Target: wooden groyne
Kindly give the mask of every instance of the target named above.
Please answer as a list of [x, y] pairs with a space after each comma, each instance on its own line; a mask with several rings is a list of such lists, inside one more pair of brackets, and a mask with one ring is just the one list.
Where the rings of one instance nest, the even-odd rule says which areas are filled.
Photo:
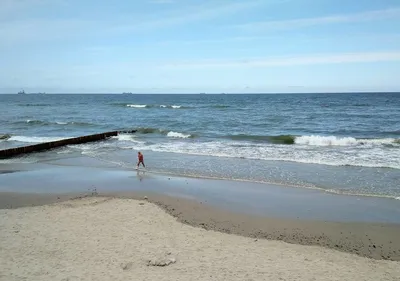
[[25, 154], [42, 151], [73, 144], [79, 144], [103, 140], [110, 137], [118, 135], [118, 131], [111, 131], [113, 132], [108, 132], [97, 134], [84, 136], [73, 138], [64, 139], [56, 141], [41, 143], [38, 144], [1, 150], [0, 151], [0, 159], [4, 159], [13, 157], [18, 155]]

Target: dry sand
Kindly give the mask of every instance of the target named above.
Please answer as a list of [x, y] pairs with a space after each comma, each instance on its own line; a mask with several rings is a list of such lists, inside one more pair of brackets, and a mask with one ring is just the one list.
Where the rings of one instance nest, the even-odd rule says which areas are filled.
[[179, 222], [156, 205], [146, 202], [128, 199], [89, 197], [43, 206], [0, 210], [0, 281], [27, 280], [97, 280], [283, 280], [400, 280], [400, 263], [395, 261], [375, 260], [316, 246], [306, 246], [226, 234], [193, 227]]
[[87, 196], [112, 197], [130, 199], [141, 199], [147, 195], [148, 201], [157, 205], [181, 222], [193, 226], [216, 231], [259, 239], [280, 240], [295, 244], [320, 246], [354, 254], [368, 258], [400, 261], [400, 225], [396, 224], [378, 223], [340, 222], [279, 218], [264, 216], [247, 215], [242, 213], [228, 211], [213, 207], [205, 202], [163, 195], [147, 192], [132, 192], [104, 193], [100, 195], [96, 193], [82, 194], [24, 194], [8, 192], [0, 192], [0, 209], [8, 209], [49, 204]]

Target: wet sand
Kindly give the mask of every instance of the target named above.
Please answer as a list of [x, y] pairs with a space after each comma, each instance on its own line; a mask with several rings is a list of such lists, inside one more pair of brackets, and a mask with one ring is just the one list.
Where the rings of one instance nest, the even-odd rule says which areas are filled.
[[[106, 197], [87, 197], [43, 206], [0, 210], [0, 241], [2, 270], [0, 274], [0, 280], [153, 280], [213, 280], [399, 280], [400, 272], [400, 263], [394, 261], [374, 260], [322, 247], [298, 245], [283, 242], [232, 235], [182, 224], [155, 205], [143, 200], [122, 199]], [[178, 220], [184, 221], [184, 216], [178, 212], [191, 213], [192, 220], [201, 219], [210, 225], [203, 225], [206, 229], [213, 224], [211, 217], [207, 218], [201, 216], [208, 214], [213, 216], [216, 224], [220, 223], [222, 219], [232, 219], [232, 214], [215, 213], [215, 211], [183, 199], [164, 198], [148, 195], [154, 201], [163, 200], [164, 207], [178, 216]], [[256, 226], [256, 219], [246, 225]], [[246, 223], [237, 225], [236, 229], [243, 228]], [[120, 194], [122, 198], [130, 194]], [[236, 216], [240, 220], [248, 218]], [[180, 211], [174, 208], [181, 205]]]
[[400, 224], [400, 200], [360, 196], [352, 196], [333, 194], [317, 190], [278, 185], [224, 180], [193, 178], [188, 178], [144, 172], [137, 173], [136, 171], [111, 168], [102, 166], [96, 167], [68, 166], [77, 162], [75, 158], [70, 164], [63, 161], [62, 166], [46, 165], [31, 165], [35, 168], [30, 170], [31, 166], [13, 167], [17, 169], [15, 173], [0, 174], [0, 192], [34, 193], [49, 194], [81, 194], [92, 193], [95, 189], [99, 194], [122, 192], [147, 192], [204, 202], [213, 207], [237, 213], [278, 218], [310, 220], [344, 222], [391, 223]]
[[280, 240], [294, 244], [319, 246], [374, 259], [400, 261], [400, 201], [395, 199], [337, 195], [315, 190], [255, 183], [180, 177], [148, 173], [138, 173], [131, 170], [112, 167], [91, 159], [80, 158], [60, 161], [52, 165], [44, 163], [31, 165], [7, 164], [1, 170], [8, 172], [0, 174], [0, 209], [11, 209], [30, 206], [38, 206], [65, 201], [74, 198], [99, 196], [104, 197], [141, 199], [146, 195], [149, 201], [157, 205], [182, 223], [200, 228], [258, 239]]

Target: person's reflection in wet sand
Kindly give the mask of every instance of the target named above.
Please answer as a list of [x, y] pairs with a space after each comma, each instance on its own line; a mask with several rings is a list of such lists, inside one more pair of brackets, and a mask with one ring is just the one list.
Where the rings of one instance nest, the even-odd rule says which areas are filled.
[[141, 182], [143, 180], [145, 173], [145, 171], [142, 171], [142, 172], [138, 170], [137, 172], [137, 176]]

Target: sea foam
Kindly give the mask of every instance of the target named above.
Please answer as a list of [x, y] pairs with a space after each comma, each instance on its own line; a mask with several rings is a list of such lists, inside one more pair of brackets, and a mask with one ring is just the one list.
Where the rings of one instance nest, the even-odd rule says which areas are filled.
[[189, 134], [185, 134], [177, 132], [175, 132], [171, 131], [167, 133], [168, 138], [169, 137], [178, 138], [189, 138], [192, 136]]
[[146, 108], [147, 106], [148, 105], [144, 105], [140, 104], [139, 105], [133, 104], [128, 104], [125, 106], [133, 108]]
[[396, 139], [391, 138], [377, 139], [358, 139], [351, 137], [347, 137], [325, 136], [312, 135], [310, 136], [300, 136], [295, 138], [295, 144], [303, 145], [320, 146], [345, 146], [368, 145], [373, 145], [392, 144], [396, 144]]
[[29, 143], [37, 143], [48, 142], [57, 141], [66, 138], [60, 137], [44, 137], [26, 136], [13, 136], [8, 139], [9, 141], [13, 141]]

